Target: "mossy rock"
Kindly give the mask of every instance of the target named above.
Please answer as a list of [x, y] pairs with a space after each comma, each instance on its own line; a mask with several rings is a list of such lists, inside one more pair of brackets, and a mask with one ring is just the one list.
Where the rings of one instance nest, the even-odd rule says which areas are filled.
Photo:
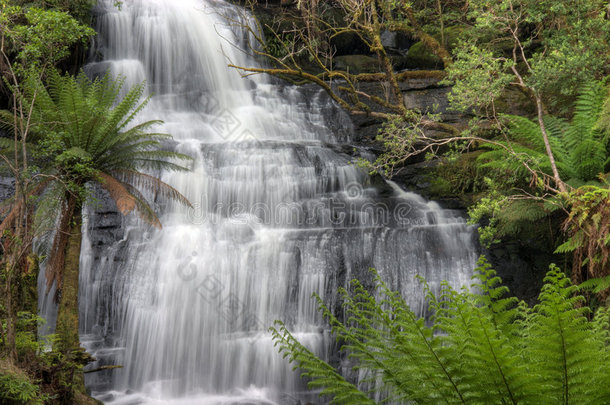
[[431, 183], [429, 193], [434, 198], [454, 197], [458, 198], [467, 205], [471, 204], [476, 199], [476, 195], [483, 189], [483, 172], [479, 172], [477, 160], [483, 150], [476, 150], [474, 151], [460, 154], [457, 160], [438, 165], [433, 172], [429, 173], [429, 179]]
[[438, 56], [435, 55], [420, 41], [411, 46], [407, 54], [406, 67], [411, 69], [415, 68], [428, 69], [436, 69], [444, 67], [442, 61]]
[[[430, 69], [439, 69], [443, 67], [442, 60], [431, 52], [421, 41], [419, 41], [410, 47], [407, 56], [406, 67], [411, 69], [415, 68]], [[457, 45], [460, 37], [465, 31], [468, 28], [464, 26], [453, 26], [445, 28], [444, 35], [443, 34], [445, 45], [450, 53]], [[440, 32], [433, 34], [433, 36], [437, 41], [441, 42], [442, 38]]]
[[376, 73], [380, 71], [380, 66], [377, 58], [365, 55], [342, 55], [334, 58], [334, 69], [348, 71], [353, 74], [366, 73]]

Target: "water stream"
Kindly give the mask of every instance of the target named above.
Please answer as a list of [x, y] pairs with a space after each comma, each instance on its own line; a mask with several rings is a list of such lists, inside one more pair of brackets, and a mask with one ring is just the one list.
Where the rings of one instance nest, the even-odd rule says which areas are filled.
[[161, 214], [162, 230], [152, 229], [133, 215], [119, 221], [118, 238], [102, 249], [93, 242], [104, 229], [98, 207], [90, 207], [81, 257], [81, 336], [86, 347], [99, 359], [97, 365], [120, 364], [123, 368], [87, 376], [87, 383], [97, 398], [109, 404], [296, 404], [298, 400], [322, 403], [275, 350], [267, 328], [281, 318], [302, 342], [324, 358], [331, 359], [336, 349], [310, 295], [317, 293], [333, 308], [336, 304], [335, 290], [356, 276], [370, 282], [369, 268], [374, 266], [393, 288], [399, 289], [415, 310], [423, 313], [423, 297], [414, 276], [421, 273], [435, 287], [444, 279], [457, 286], [468, 282], [476, 257], [472, 230], [459, 215], [391, 184], [372, 186], [370, 178], [353, 164], [353, 158], [342, 152], [351, 132], [349, 118], [319, 92], [302, 90], [259, 76], [243, 77], [227, 63], [253, 67], [260, 63], [246, 53], [249, 32], [227, 20], [248, 24], [250, 19], [241, 9], [218, 0], [129, 0], [118, 9], [112, 0], [102, 0], [97, 7], [98, 33], [93, 60], [85, 70], [93, 75], [109, 70], [115, 75], [124, 75], [128, 86], [146, 80], [151, 100], [140, 120], [164, 119], [160, 132], [172, 133], [176, 150], [193, 156], [192, 172], [154, 173], [186, 195], [193, 204], [193, 209], [153, 198]]

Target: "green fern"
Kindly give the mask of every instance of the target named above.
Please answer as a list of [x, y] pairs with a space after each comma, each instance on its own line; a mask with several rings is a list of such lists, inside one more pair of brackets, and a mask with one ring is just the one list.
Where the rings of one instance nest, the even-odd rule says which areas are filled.
[[303, 370], [311, 387], [322, 388], [322, 395], [330, 396], [331, 403], [346, 404], [387, 403], [416, 404], [604, 404], [610, 402], [610, 334], [608, 330], [608, 311], [602, 308], [592, 322], [587, 319], [588, 308], [580, 306], [583, 298], [575, 295], [576, 289], [559, 269], [552, 265], [540, 295], [539, 304], [532, 308], [514, 298], [507, 297], [508, 288], [500, 286], [500, 280], [485, 260], [480, 260], [471, 290], [456, 291], [445, 282], [436, 296], [424, 282], [424, 288], [433, 314], [428, 321], [416, 316], [398, 293], [390, 290], [377, 275], [377, 289], [368, 292], [358, 281], [352, 281], [350, 291], [341, 291], [344, 303], [344, 321], [339, 320], [318, 297], [320, 309], [328, 320], [339, 342], [343, 342], [343, 352], [355, 362], [354, 371], [368, 371], [369, 378], [358, 382], [348, 380], [300, 344], [281, 322], [272, 329], [274, 339], [281, 352]]
[[[584, 85], [575, 103], [574, 116], [569, 123], [562, 119], [550, 116], [544, 117], [544, 123], [549, 136], [549, 141], [561, 176], [577, 183], [588, 182], [596, 179], [600, 173], [604, 172], [605, 166], [610, 158], [608, 147], [608, 136], [604, 132], [601, 125], [605, 102], [610, 99], [608, 86], [604, 80]], [[483, 167], [514, 172], [523, 178], [527, 178], [530, 172], [525, 169], [524, 163], [534, 170], [551, 175], [551, 166], [544, 145], [540, 127], [538, 123], [521, 116], [503, 115], [508, 127], [508, 139], [499, 139], [497, 144], [484, 145], [489, 150], [479, 156], [479, 161]]]
[[590, 290], [594, 293], [599, 293], [604, 291], [610, 288], [610, 276], [607, 276], [599, 278], [593, 278], [586, 281], [580, 284], [579, 287], [582, 290]]

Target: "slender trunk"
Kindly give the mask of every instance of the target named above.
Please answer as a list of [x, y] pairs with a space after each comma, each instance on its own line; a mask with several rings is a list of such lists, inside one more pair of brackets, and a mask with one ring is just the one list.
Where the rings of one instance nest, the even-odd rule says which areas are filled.
[[447, 47], [447, 44], [445, 40], [444, 24], [443, 17], [441, 0], [437, 0], [437, 7], [439, 18], [440, 24], [440, 28], [441, 46], [445, 48]]
[[5, 298], [7, 319], [6, 322], [6, 345], [7, 355], [10, 362], [14, 364], [17, 359], [16, 344], [16, 318], [15, 303], [13, 302], [15, 286], [14, 285], [14, 267], [12, 259], [6, 266], [5, 273], [6, 280], [5, 291], [6, 295]]
[[7, 317], [6, 324], [6, 343], [8, 359], [12, 362], [17, 362], [16, 338], [17, 330], [17, 307], [19, 303], [18, 297], [19, 293], [18, 273], [22, 271], [21, 250], [26, 235], [23, 224], [26, 220], [24, 217], [26, 212], [22, 205], [19, 211], [14, 229], [14, 234], [8, 245], [9, 249], [8, 260], [5, 264], [5, 300]]
[[567, 188], [565, 183], [561, 179], [557, 167], [553, 152], [550, 143], [548, 134], [543, 120], [543, 116], [544, 112], [540, 96], [536, 94], [536, 100], [538, 120], [546, 150], [546, 153], [549, 159], [553, 175], [553, 178], [560, 192], [567, 192]]

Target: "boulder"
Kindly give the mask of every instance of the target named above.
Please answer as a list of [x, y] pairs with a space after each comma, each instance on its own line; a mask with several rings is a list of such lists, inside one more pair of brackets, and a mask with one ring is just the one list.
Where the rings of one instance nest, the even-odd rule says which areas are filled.
[[439, 69], [443, 67], [442, 61], [439, 57], [435, 55], [420, 41], [411, 46], [408, 51], [407, 56], [406, 67], [412, 69], [416, 68], [425, 69]]

